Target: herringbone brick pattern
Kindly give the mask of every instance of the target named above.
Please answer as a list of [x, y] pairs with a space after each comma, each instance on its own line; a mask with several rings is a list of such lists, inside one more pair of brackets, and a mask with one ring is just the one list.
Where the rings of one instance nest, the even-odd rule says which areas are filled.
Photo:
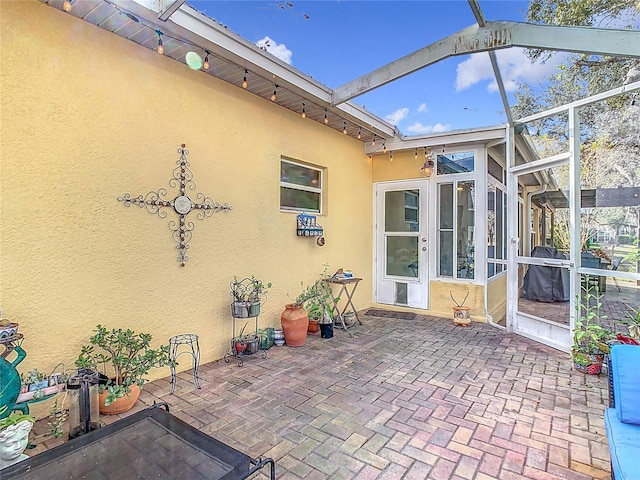
[[354, 328], [356, 339], [339, 330], [330, 341], [311, 335], [304, 347], [272, 347], [266, 360], [256, 356], [246, 359], [243, 367], [221, 361], [201, 366], [202, 390], [195, 390], [188, 371], [180, 374], [176, 394], [171, 396], [167, 379], [147, 384], [141, 398], [147, 405], [158, 399], [169, 403], [172, 412], [193, 426], [252, 456], [269, 456], [276, 460], [279, 479], [519, 479], [567, 479], [578, 480], [610, 478], [608, 451], [602, 418], [607, 399], [606, 379], [574, 372], [568, 355], [481, 323], [465, 328], [453, 326], [449, 320], [418, 316], [414, 321], [362, 316], [365, 325]]

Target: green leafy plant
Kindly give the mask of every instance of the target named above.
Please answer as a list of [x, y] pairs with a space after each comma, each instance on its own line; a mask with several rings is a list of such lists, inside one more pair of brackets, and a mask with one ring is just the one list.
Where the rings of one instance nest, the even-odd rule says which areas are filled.
[[294, 301], [294, 305], [299, 306], [303, 306], [307, 311], [309, 318], [317, 320], [320, 323], [329, 323], [333, 322], [333, 308], [334, 302], [340, 301], [340, 297], [335, 297], [331, 285], [326, 281], [330, 278], [327, 273], [329, 264], [324, 264], [324, 269], [315, 283], [309, 286], [305, 289], [301, 281], [302, 290], [301, 294], [297, 296]]
[[601, 313], [602, 303], [602, 295], [597, 285], [589, 281], [589, 277], [585, 276], [582, 286], [582, 298], [577, 298], [576, 317], [573, 341], [573, 349], [575, 353], [589, 354], [608, 353], [608, 348], [607, 342], [613, 338], [613, 333], [608, 329], [602, 326], [601, 322], [608, 317]]
[[64, 424], [68, 416], [67, 410], [64, 407], [63, 409], [64, 399], [59, 406], [57, 398], [56, 399], [50, 409], [49, 414], [49, 420], [47, 424], [48, 429], [47, 433], [55, 438], [61, 438], [64, 433]]
[[621, 322], [626, 325], [629, 331], [630, 336], [636, 339], [640, 339], [640, 308], [635, 309], [626, 304], [625, 304], [631, 311], [633, 313], [629, 313], [627, 317], [629, 319], [626, 321]]
[[[0, 431], [18, 423], [26, 421], [33, 423], [35, 422], [35, 418], [30, 415], [24, 414], [21, 412], [15, 411], [0, 420]], [[0, 414], [4, 414], [8, 408], [6, 405], [0, 406]]]
[[230, 284], [230, 293], [236, 302], [264, 302], [268, 293], [268, 289], [273, 285], [270, 283], [265, 283], [254, 276], [248, 277], [240, 280], [234, 275], [234, 280]]
[[[168, 346], [162, 345], [157, 350], [150, 347], [152, 335], [144, 333], [136, 333], [132, 330], [116, 329], [109, 330], [101, 325], [97, 325], [94, 335], [89, 338], [89, 345], [82, 346], [80, 355], [75, 362], [76, 367], [95, 369], [102, 364], [102, 373], [109, 377], [106, 387], [101, 386], [101, 390], [108, 389], [108, 394], [105, 401], [105, 406], [112, 404], [117, 398], [121, 398], [130, 393], [131, 385], [136, 384], [141, 388], [146, 380], [145, 376], [154, 367], [162, 367], [170, 364]], [[96, 347], [102, 350], [96, 352]]]

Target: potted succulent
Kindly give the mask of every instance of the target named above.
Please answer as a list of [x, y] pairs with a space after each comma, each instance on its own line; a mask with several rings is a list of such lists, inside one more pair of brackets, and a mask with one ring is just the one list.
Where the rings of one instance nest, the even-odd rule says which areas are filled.
[[242, 328], [239, 335], [232, 340], [233, 347], [235, 354], [252, 354], [257, 352], [260, 348], [261, 340], [260, 336], [255, 333], [253, 334], [244, 334], [245, 329], [248, 325], [248, 321]]
[[268, 291], [272, 283], [265, 283], [261, 280], [257, 279], [253, 276], [244, 278], [241, 280], [234, 276], [234, 280], [230, 284], [230, 293], [234, 300], [231, 305], [232, 316], [236, 318], [246, 318], [259, 316], [260, 312], [261, 304], [266, 302]]
[[608, 341], [612, 339], [612, 332], [601, 325], [601, 321], [608, 316], [601, 314], [602, 298], [598, 285], [591, 282], [587, 278], [582, 287], [582, 299], [577, 302], [576, 310], [577, 312], [573, 335], [572, 357], [575, 369], [585, 374], [600, 374], [604, 357], [609, 351]]
[[101, 325], [97, 325], [94, 335], [90, 337], [88, 345], [82, 346], [80, 354], [75, 363], [76, 367], [96, 370], [100, 365], [102, 369], [101, 376], [100, 414], [115, 414], [124, 412], [132, 408], [146, 379], [145, 377], [153, 367], [162, 367], [170, 364], [168, 346], [163, 345], [156, 349], [151, 348], [152, 335], [144, 333], [137, 333], [129, 329], [115, 329], [109, 330]]
[[458, 302], [454, 297], [452, 292], [450, 290], [450, 296], [454, 303], [453, 310], [453, 323], [456, 325], [465, 326], [469, 326], [471, 323], [470, 311], [470, 307], [464, 306], [469, 294], [468, 289], [462, 302]]
[[[36, 419], [29, 415], [14, 411], [0, 420], [0, 468], [3, 468], [28, 458], [23, 452], [28, 443], [28, 436]], [[0, 407], [0, 414], [6, 414], [8, 407], [4, 405]]]

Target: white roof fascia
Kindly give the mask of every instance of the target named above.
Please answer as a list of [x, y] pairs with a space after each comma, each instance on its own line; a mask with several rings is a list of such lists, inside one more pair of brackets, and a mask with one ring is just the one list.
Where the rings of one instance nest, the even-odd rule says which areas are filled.
[[585, 27], [577, 27], [538, 25], [505, 21], [487, 21], [485, 26], [474, 25], [429, 45], [360, 77], [334, 90], [332, 104], [337, 105], [449, 57], [516, 46], [520, 47], [545, 49], [640, 58], [640, 31], [632, 30], [614, 30]]
[[[416, 148], [442, 146], [444, 145], [451, 146], [459, 144], [470, 144], [474, 143], [479, 144], [487, 141], [501, 139], [505, 138], [505, 125], [496, 126], [468, 129], [464, 129], [447, 132], [419, 136], [403, 137], [385, 141], [386, 149], [394, 151], [411, 150]], [[369, 154], [380, 153], [381, 144], [373, 146], [368, 142], [365, 146], [365, 153]]]
[[[253, 73], [267, 79], [275, 77], [275, 82], [303, 98], [327, 107], [331, 111], [346, 118], [381, 137], [388, 138], [395, 137], [397, 133], [394, 127], [371, 113], [348, 102], [337, 107], [330, 106], [332, 92], [330, 88], [316, 81], [272, 55], [264, 51], [187, 4], [179, 7], [161, 27], [166, 32], [193, 43], [219, 57], [249, 70]], [[158, 21], [158, 14], [144, 5], [149, 5], [149, 0], [111, 0], [114, 4], [151, 23]]]
[[163, 1], [163, 7], [162, 11], [158, 17], [161, 21], [165, 21], [169, 19], [169, 17], [187, 1], [185, 0], [175, 0], [171, 2], [169, 1]]

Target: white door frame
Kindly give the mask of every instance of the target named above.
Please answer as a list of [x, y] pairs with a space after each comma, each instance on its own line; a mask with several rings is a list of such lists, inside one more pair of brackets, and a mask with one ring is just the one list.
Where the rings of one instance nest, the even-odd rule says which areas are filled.
[[[414, 308], [429, 309], [429, 245], [431, 241], [428, 228], [429, 214], [429, 181], [426, 179], [379, 182], [374, 184], [374, 283], [374, 301], [381, 304], [396, 305]], [[418, 278], [386, 275], [386, 235], [384, 223], [385, 193], [391, 191], [401, 191], [403, 190], [419, 190], [419, 230], [415, 234], [405, 233], [406, 236], [418, 236]], [[396, 302], [395, 283], [407, 283], [407, 304]], [[397, 232], [390, 235], [397, 236]]]

